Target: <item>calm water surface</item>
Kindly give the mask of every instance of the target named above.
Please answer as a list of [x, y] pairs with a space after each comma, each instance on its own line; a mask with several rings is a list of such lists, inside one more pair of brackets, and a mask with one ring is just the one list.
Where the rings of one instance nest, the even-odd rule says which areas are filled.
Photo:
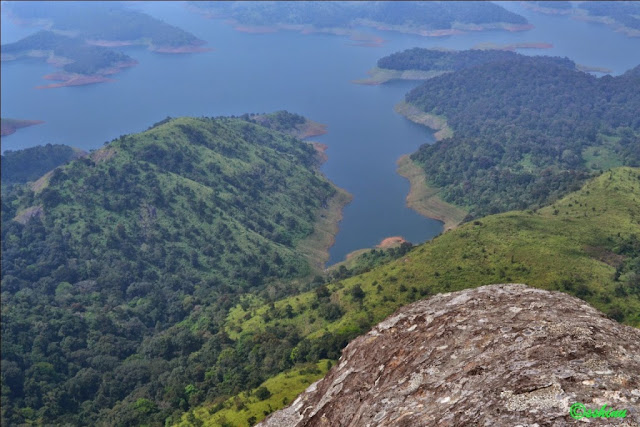
[[[384, 237], [400, 235], [416, 244], [429, 239], [442, 231], [441, 223], [423, 217], [404, 206], [409, 183], [396, 173], [396, 161], [401, 155], [413, 152], [422, 144], [434, 141], [431, 133], [396, 114], [392, 108], [416, 82], [398, 82], [380, 86], [358, 86], [349, 81], [362, 77], [384, 55], [415, 46], [463, 49], [482, 43], [548, 42], [554, 44], [554, 49], [521, 51], [522, 53], [566, 56], [582, 64], [609, 67], [616, 75], [638, 64], [640, 40], [628, 38], [601, 25], [574, 21], [565, 17], [545, 16], [524, 10], [516, 3], [504, 5], [523, 14], [537, 27], [532, 31], [517, 33], [498, 31], [475, 33], [443, 38], [428, 38], [384, 32], [376, 33], [387, 40], [381, 48], [357, 47], [347, 38], [329, 35], [302, 35], [297, 33], [249, 34], [237, 32], [221, 21], [207, 19], [189, 12], [178, 3], [136, 4], [156, 17], [186, 29], [207, 42], [215, 51], [200, 54], [172, 55], [150, 53], [143, 48], [124, 48], [125, 52], [139, 61], [139, 65], [116, 75], [114, 82], [78, 87], [38, 90], [33, 87], [45, 83], [41, 76], [52, 71], [51, 66], [33, 61], [2, 63], [2, 117], [45, 120], [45, 124], [23, 129], [2, 140], [2, 150], [13, 150], [46, 143], [63, 143], [89, 150], [99, 148], [105, 142], [123, 134], [140, 131], [167, 116], [199, 116], [238, 115], [248, 112], [267, 112], [284, 109], [301, 114], [328, 125], [329, 134], [312, 139], [328, 144], [329, 159], [322, 171], [335, 183], [354, 195], [354, 201], [347, 206], [331, 254], [330, 264], [336, 262], [355, 249], [374, 246]], [[2, 15], [2, 43], [13, 41], [34, 31], [13, 25]]]

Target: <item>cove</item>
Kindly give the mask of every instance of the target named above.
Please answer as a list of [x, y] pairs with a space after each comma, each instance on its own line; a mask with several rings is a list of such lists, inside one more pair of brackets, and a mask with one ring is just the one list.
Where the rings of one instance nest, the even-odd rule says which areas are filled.
[[[283, 109], [301, 114], [328, 126], [328, 134], [312, 139], [328, 145], [328, 160], [322, 168], [329, 179], [352, 194], [354, 199], [346, 208], [335, 243], [330, 252], [329, 265], [342, 260], [347, 253], [357, 249], [374, 246], [386, 237], [399, 235], [416, 244], [430, 239], [442, 231], [442, 223], [423, 217], [405, 206], [405, 198], [409, 190], [409, 183], [396, 173], [396, 161], [400, 156], [414, 152], [420, 145], [434, 141], [431, 132], [395, 113], [393, 108], [417, 82], [393, 82], [379, 86], [354, 85], [351, 80], [362, 78], [380, 57], [414, 46], [465, 49], [480, 43], [502, 43], [549, 42], [554, 48], [542, 50], [521, 50], [522, 53], [567, 56], [579, 63], [610, 68], [616, 75], [637, 64], [638, 39], [631, 39], [602, 25], [571, 20], [566, 17], [541, 15], [521, 8], [515, 3], [507, 6], [528, 18], [536, 27], [531, 31], [515, 33], [500, 31], [479, 32], [441, 38], [432, 38], [362, 29], [387, 40], [381, 47], [361, 47], [344, 37], [322, 34], [303, 35], [293, 32], [250, 34], [235, 31], [221, 20], [210, 20], [189, 11], [180, 3], [137, 3], [145, 12], [192, 32], [215, 50], [205, 53], [177, 55], [152, 53], [138, 47], [122, 48], [124, 52], [137, 59], [140, 64], [114, 76], [114, 82], [86, 86], [39, 90], [33, 88], [43, 83], [41, 76], [52, 71], [51, 66], [33, 61], [2, 63], [2, 115], [7, 117], [45, 121], [41, 125], [25, 128], [2, 139], [2, 150], [13, 150], [46, 143], [64, 143], [87, 150], [99, 148], [103, 143], [123, 134], [142, 131], [167, 116], [214, 116], [269, 112]], [[2, 16], [3, 42], [15, 36]]]

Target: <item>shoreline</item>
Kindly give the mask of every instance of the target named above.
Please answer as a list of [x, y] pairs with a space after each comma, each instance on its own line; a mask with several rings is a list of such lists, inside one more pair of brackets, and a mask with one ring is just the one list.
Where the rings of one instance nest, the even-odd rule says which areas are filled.
[[344, 266], [347, 268], [351, 268], [352, 264], [362, 255], [376, 249], [385, 250], [401, 246], [405, 242], [410, 243], [401, 236], [392, 236], [390, 237], [384, 238], [376, 245], [372, 247], [357, 249], [352, 251], [345, 255], [345, 258], [341, 261], [337, 262], [326, 268], [326, 271], [334, 271], [340, 268], [340, 266]]
[[[296, 249], [305, 255], [311, 266], [319, 271], [324, 271], [330, 256], [329, 250], [335, 243], [335, 238], [339, 231], [339, 225], [343, 218], [343, 210], [353, 199], [353, 195], [338, 186], [326, 177], [325, 177], [337, 192], [329, 198], [325, 206], [321, 207], [316, 214], [313, 233], [298, 242]], [[327, 133], [326, 125], [307, 119], [305, 123], [299, 126], [298, 131], [309, 137], [321, 135]], [[312, 145], [317, 154], [318, 165], [316, 170], [320, 173], [318, 168], [329, 159], [326, 153], [328, 145], [312, 141], [305, 141]], [[303, 137], [295, 136], [302, 139]]]
[[[444, 232], [452, 229], [461, 223], [468, 213], [465, 209], [451, 204], [441, 199], [438, 194], [440, 189], [428, 186], [425, 172], [421, 167], [412, 161], [408, 155], [403, 155], [397, 161], [397, 173], [409, 181], [410, 189], [406, 199], [407, 206], [423, 216], [443, 222]], [[429, 114], [406, 102], [402, 101], [394, 107], [395, 111], [414, 122], [438, 131], [433, 134], [437, 142], [453, 135], [453, 131], [448, 125], [445, 118]]]
[[527, 31], [535, 27], [531, 24], [513, 24], [501, 22], [480, 25], [474, 24], [453, 24], [450, 28], [431, 30], [422, 29], [405, 25], [397, 25], [387, 24], [375, 21], [363, 20], [359, 20], [357, 24], [383, 31], [393, 31], [408, 34], [414, 34], [426, 37], [443, 37], [464, 34], [469, 32], [473, 32], [497, 30], [503, 30], [511, 32]]
[[444, 232], [455, 228], [461, 223], [468, 213], [466, 210], [451, 204], [441, 199], [438, 194], [440, 189], [428, 186], [424, 170], [418, 165], [412, 161], [409, 155], [402, 155], [397, 162], [397, 173], [408, 180], [410, 184], [410, 191], [406, 198], [406, 203], [409, 208], [426, 217], [437, 220], [443, 223]]
[[500, 44], [489, 42], [485, 42], [474, 45], [470, 50], [496, 50], [515, 51], [518, 49], [550, 49], [554, 47], [553, 44], [544, 42], [523, 42], [504, 44]]
[[19, 129], [27, 127], [45, 123], [44, 121], [38, 120], [30, 120], [14, 119], [4, 118], [0, 120], [0, 136], [6, 136], [10, 135], [14, 133]]
[[396, 70], [375, 67], [366, 72], [369, 76], [369, 77], [361, 79], [352, 80], [351, 83], [363, 85], [371, 85], [373, 86], [383, 84], [393, 80], [403, 80], [424, 81], [451, 72], [450, 70], [442, 71], [403, 70]]
[[298, 126], [296, 126], [297, 131], [292, 132], [292, 135], [300, 139], [304, 139], [312, 137], [317, 136], [323, 135], [327, 133], [327, 125], [308, 119], [307, 118], [305, 123]]
[[212, 51], [213, 48], [202, 47], [207, 41], [199, 40], [188, 44], [176, 46], [158, 46], [153, 44], [149, 39], [127, 40], [88, 39], [85, 41], [88, 45], [111, 48], [116, 47], [139, 46], [146, 46], [149, 51], [160, 53], [173, 53], [177, 54], [184, 53], [197, 53], [201, 52]]
[[313, 147], [316, 152], [316, 157], [319, 164], [321, 165], [327, 161], [328, 160], [328, 156], [326, 153], [327, 148], [328, 150], [328, 145], [321, 143], [313, 141], [308, 141]]
[[605, 67], [591, 66], [580, 64], [576, 64], [576, 70], [584, 72], [594, 73], [609, 74], [613, 72], [614, 71], [610, 69]]
[[406, 101], [402, 101], [394, 106], [394, 111], [403, 116], [409, 120], [435, 130], [434, 136], [437, 141], [453, 136], [453, 131], [447, 124], [446, 118], [426, 113], [422, 111], [413, 105], [406, 102]]
[[353, 196], [345, 190], [331, 183], [336, 192], [328, 201], [326, 205], [317, 212], [313, 233], [300, 241], [296, 244], [296, 249], [306, 256], [312, 266], [320, 271], [323, 271], [330, 257], [329, 250], [334, 245], [336, 236], [339, 231], [339, 224], [343, 218], [343, 213], [344, 207], [352, 201]]

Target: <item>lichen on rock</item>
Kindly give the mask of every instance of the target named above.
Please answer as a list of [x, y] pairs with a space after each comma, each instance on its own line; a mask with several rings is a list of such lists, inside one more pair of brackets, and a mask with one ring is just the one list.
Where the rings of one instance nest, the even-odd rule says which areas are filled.
[[518, 284], [501, 284], [438, 295], [404, 307], [346, 347], [339, 363], [323, 379], [312, 385], [287, 408], [273, 414], [262, 422], [260, 426], [451, 426], [474, 425], [492, 426], [511, 425], [574, 425], [579, 422], [570, 416], [570, 405], [580, 401], [586, 408], [599, 409], [604, 405], [613, 410], [626, 410], [626, 418], [581, 419], [601, 425], [640, 425], [640, 330], [616, 323], [581, 300], [562, 293], [545, 291]]

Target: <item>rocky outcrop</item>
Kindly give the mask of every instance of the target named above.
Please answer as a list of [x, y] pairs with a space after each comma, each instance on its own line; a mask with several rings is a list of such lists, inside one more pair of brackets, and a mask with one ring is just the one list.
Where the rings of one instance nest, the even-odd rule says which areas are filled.
[[545, 291], [518, 284], [488, 286], [436, 296], [404, 307], [347, 346], [338, 364], [321, 380], [313, 384], [288, 407], [273, 414], [259, 425], [266, 426], [454, 426], [576, 425], [581, 423], [570, 415], [570, 409], [577, 401], [585, 407], [573, 407], [576, 417], [587, 414], [584, 409], [625, 411], [625, 418], [581, 419], [597, 425], [622, 425], [635, 426], [640, 424], [640, 330], [616, 323], [581, 300], [562, 293]]

